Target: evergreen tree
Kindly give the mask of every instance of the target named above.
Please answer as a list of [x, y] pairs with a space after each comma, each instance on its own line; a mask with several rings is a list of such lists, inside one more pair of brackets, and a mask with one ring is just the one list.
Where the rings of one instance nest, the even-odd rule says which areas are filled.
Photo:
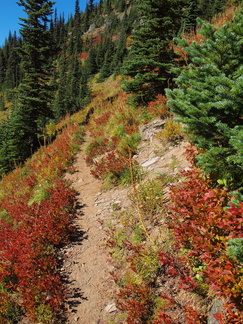
[[25, 18], [20, 18], [21, 22], [21, 27], [20, 32], [23, 38], [23, 44], [19, 51], [22, 61], [22, 67], [24, 75], [21, 85], [19, 87], [19, 105], [13, 109], [10, 118], [13, 131], [16, 135], [15, 142], [15, 151], [14, 159], [21, 162], [32, 154], [40, 144], [39, 137], [43, 129], [51, 114], [49, 106], [50, 96], [50, 90], [47, 84], [49, 79], [50, 63], [50, 59], [53, 53], [51, 49], [51, 36], [47, 26], [54, 2], [46, 0], [19, 0], [18, 4], [23, 7], [27, 17]]
[[199, 17], [200, 11], [198, 5], [198, 1], [196, 0], [189, 0], [187, 5], [184, 10], [183, 15], [182, 31], [184, 32], [188, 32], [192, 30], [196, 33], [197, 19]]
[[97, 6], [97, 15], [101, 15], [103, 11], [103, 4], [104, 0], [100, 0]]
[[106, 0], [104, 3], [104, 12], [105, 14], [109, 14], [112, 10], [112, 1], [110, 0]]
[[4, 111], [6, 109], [5, 106], [5, 97], [3, 93], [1, 93], [0, 96], [0, 111]]
[[121, 12], [125, 11], [126, 7], [126, 0], [118, 0], [116, 3], [115, 9], [119, 12]]
[[7, 119], [1, 122], [0, 127], [0, 176], [12, 169], [14, 168], [14, 160], [15, 156], [12, 156], [12, 153], [16, 151], [12, 149], [14, 149], [11, 145], [11, 140], [13, 136], [12, 136], [10, 128], [9, 118], [7, 118]]
[[93, 12], [95, 7], [94, 2], [94, 0], [89, 0], [88, 5], [88, 9], [91, 14], [93, 13], [91, 12]]
[[3, 90], [3, 88], [5, 77], [5, 69], [6, 63], [4, 53], [2, 49], [0, 47], [0, 90]]
[[84, 14], [84, 22], [85, 30], [83, 31], [86, 31], [89, 27], [92, 22], [92, 20], [94, 12], [95, 7], [94, 2], [94, 0], [89, 0], [86, 5], [86, 8]]
[[15, 32], [13, 35], [10, 31], [8, 38], [7, 38], [3, 47], [0, 51], [0, 89], [5, 90], [9, 90], [13, 89], [18, 86], [21, 81], [20, 59], [17, 50], [22, 44], [21, 38], [17, 37]]
[[223, 11], [223, 7], [227, 0], [198, 0], [198, 6], [200, 10], [200, 17], [206, 20], [209, 20], [216, 14]]
[[149, 101], [153, 100], [158, 93], [162, 93], [167, 84], [168, 79], [171, 78], [170, 68], [173, 64], [174, 54], [172, 50], [169, 50], [169, 44], [180, 28], [180, 21], [182, 9], [182, 5], [181, 1], [175, 0], [145, 0], [140, 2], [139, 10], [141, 14], [138, 26], [132, 35], [133, 41], [129, 53], [124, 65], [124, 74], [133, 77], [133, 80], [125, 83], [125, 91], [134, 94], [134, 101], [138, 104], [145, 104]]
[[75, 28], [79, 28], [80, 26], [80, 4], [79, 0], [76, 0], [75, 3], [75, 11], [74, 18], [75, 24]]
[[54, 16], [50, 23], [50, 30], [52, 37], [52, 44], [57, 50], [58, 52], [63, 46], [63, 44], [67, 35], [66, 29], [65, 22], [64, 14], [60, 15], [60, 16], [58, 19], [57, 13], [57, 9], [55, 9]]
[[16, 35], [16, 33], [15, 32], [13, 36], [10, 32], [8, 40], [9, 45], [9, 49], [6, 67], [5, 77], [4, 86], [5, 89], [12, 89], [18, 86], [20, 82], [21, 78], [20, 65], [20, 58], [17, 52], [17, 49], [21, 44]]
[[67, 65], [66, 51], [64, 46], [64, 48], [60, 57], [58, 61], [58, 67], [59, 73], [57, 77], [58, 80], [57, 91], [53, 104], [53, 112], [55, 119], [60, 120], [67, 112], [67, 102], [66, 98], [67, 86], [67, 74], [68, 70]]
[[90, 47], [88, 53], [88, 57], [85, 63], [84, 69], [87, 76], [88, 77], [93, 74], [97, 73], [97, 63], [96, 59], [97, 53], [95, 48], [93, 44], [91, 42]]
[[66, 96], [65, 100], [68, 107], [66, 107], [66, 112], [71, 113], [73, 113], [79, 110], [82, 106], [80, 98], [80, 89], [81, 69], [81, 62], [78, 58], [79, 52], [76, 51], [71, 59], [69, 71], [67, 78], [67, 87]]
[[184, 41], [185, 50], [188, 54], [190, 59], [190, 64], [179, 72], [179, 76], [176, 80], [179, 89], [167, 90], [167, 94], [169, 98], [169, 105], [173, 111], [178, 115], [180, 119], [186, 126], [186, 130], [192, 142], [204, 152], [198, 155], [198, 163], [214, 180], [223, 179], [227, 182], [228, 187], [233, 189], [243, 185], [243, 152], [242, 148], [243, 130], [243, 108], [242, 104], [243, 96], [243, 80], [242, 76], [243, 56], [242, 48], [243, 30], [243, 14], [241, 12], [237, 14], [233, 23], [228, 23], [218, 29], [209, 24], [204, 24], [199, 32], [207, 39], [199, 44], [195, 42], [188, 46]]
[[74, 48], [73, 52], [71, 56], [67, 56], [66, 48], [63, 49], [60, 59], [58, 60], [58, 64], [57, 69], [59, 73], [57, 77], [57, 85], [58, 83], [57, 91], [53, 105], [53, 110], [55, 118], [58, 120], [67, 114], [71, 114], [83, 108], [84, 105], [88, 103], [89, 99], [90, 92], [89, 88], [87, 84], [87, 79], [88, 75], [86, 69], [82, 67], [82, 63], [80, 59], [80, 52], [77, 50], [79, 46], [79, 42], [74, 43]]
[[127, 35], [126, 34], [125, 29], [122, 29], [121, 33], [120, 33], [118, 38], [116, 51], [112, 61], [111, 68], [115, 73], [117, 75], [121, 72], [122, 64], [123, 66], [123, 61], [127, 53], [126, 43], [127, 39]]
[[103, 58], [103, 64], [101, 70], [100, 68], [100, 73], [98, 81], [101, 82], [103, 81], [113, 73], [112, 62], [113, 57], [114, 53], [114, 44], [110, 37], [106, 37], [104, 44], [104, 48], [106, 49], [105, 54]]

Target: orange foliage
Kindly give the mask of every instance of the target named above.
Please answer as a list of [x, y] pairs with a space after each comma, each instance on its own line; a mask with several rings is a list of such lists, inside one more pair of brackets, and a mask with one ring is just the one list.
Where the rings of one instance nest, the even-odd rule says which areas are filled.
[[156, 99], [156, 100], [151, 102], [148, 104], [147, 109], [152, 115], [159, 116], [162, 118], [165, 118], [170, 116], [170, 114], [168, 106], [166, 104], [168, 100], [166, 97], [160, 94], [159, 94]]

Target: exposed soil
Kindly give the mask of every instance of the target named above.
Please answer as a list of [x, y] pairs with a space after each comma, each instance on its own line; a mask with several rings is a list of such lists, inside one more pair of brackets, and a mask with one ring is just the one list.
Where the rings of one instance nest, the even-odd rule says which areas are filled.
[[[74, 165], [75, 173], [67, 175], [77, 193], [78, 204], [77, 209], [77, 217], [75, 222], [76, 230], [76, 237], [72, 243], [63, 250], [65, 261], [62, 270], [67, 279], [68, 296], [66, 302], [68, 310], [67, 315], [67, 323], [98, 324], [103, 324], [108, 322], [118, 311], [116, 308], [116, 298], [117, 288], [109, 273], [114, 269], [112, 265], [109, 261], [109, 256], [105, 246], [106, 233], [104, 224], [112, 219], [111, 215], [114, 206], [118, 204], [123, 208], [127, 208], [130, 203], [127, 197], [128, 188], [119, 188], [106, 191], [101, 190], [102, 183], [90, 175], [90, 168], [86, 165], [82, 149], [77, 155], [76, 161]], [[142, 141], [136, 158], [144, 170], [148, 178], [159, 172], [169, 173], [175, 173], [187, 167], [183, 153], [185, 150], [185, 142], [175, 147], [169, 146], [165, 149], [159, 141], [153, 137], [158, 128], [152, 123], [146, 127], [146, 131], [141, 128], [142, 136]]]
[[75, 225], [79, 234], [74, 242], [64, 250], [66, 258], [64, 265], [64, 270], [68, 278], [68, 296], [67, 300], [68, 312], [68, 323], [75, 323], [90, 324], [105, 323], [109, 313], [106, 309], [107, 306], [115, 303], [115, 296], [116, 288], [114, 283], [109, 275], [109, 273], [113, 268], [108, 261], [108, 255], [105, 249], [105, 232], [103, 231], [102, 224], [107, 217], [106, 213], [109, 205], [109, 200], [115, 199], [115, 191], [113, 194], [101, 193], [101, 182], [91, 176], [89, 167], [85, 164], [83, 151], [77, 155], [75, 166], [76, 173], [67, 176], [72, 181], [74, 189], [79, 193], [77, 198], [79, 203]]

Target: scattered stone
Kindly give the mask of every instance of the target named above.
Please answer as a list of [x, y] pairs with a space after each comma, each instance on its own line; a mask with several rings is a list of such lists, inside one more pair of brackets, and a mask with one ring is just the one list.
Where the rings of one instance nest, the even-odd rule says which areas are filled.
[[105, 200], [103, 199], [101, 199], [96, 202], [97, 205], [105, 202]]
[[223, 301], [221, 299], [217, 299], [212, 306], [210, 310], [210, 313], [209, 314], [207, 323], [210, 324], [219, 324], [219, 321], [215, 319], [216, 318], [212, 315], [214, 314], [223, 312], [222, 311], [223, 305]]
[[140, 127], [140, 131], [142, 135], [142, 140], [149, 140], [151, 141], [154, 135], [163, 127], [164, 127], [165, 121], [160, 119], [156, 120], [155, 120], [147, 124]]
[[89, 27], [88, 31], [86, 32], [87, 34], [93, 31], [96, 27], [96, 25], [95, 24], [91, 24]]
[[85, 181], [81, 178], [75, 183], [79, 183]]
[[157, 157], [152, 158], [154, 159], [148, 160], [146, 161], [141, 164], [142, 167], [147, 167], [157, 162], [157, 161], [161, 158], [157, 156]]
[[115, 303], [109, 305], [107, 305], [105, 309], [106, 312], [111, 313], [116, 311], [117, 309]]
[[77, 322], [79, 321], [79, 317], [74, 317], [74, 321]]
[[184, 167], [184, 171], [187, 171], [185, 172], [190, 171], [191, 171], [191, 168], [190, 167], [186, 167], [185, 169]]

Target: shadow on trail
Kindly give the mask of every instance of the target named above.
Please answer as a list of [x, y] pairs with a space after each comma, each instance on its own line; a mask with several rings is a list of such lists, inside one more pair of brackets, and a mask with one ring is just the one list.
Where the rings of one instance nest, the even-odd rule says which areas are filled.
[[[82, 230], [79, 225], [75, 223], [75, 218], [72, 226], [72, 230], [69, 237], [69, 243], [61, 249], [59, 267], [59, 272], [64, 288], [65, 302], [64, 300], [65, 305], [63, 311], [62, 319], [66, 324], [66, 314], [68, 308], [70, 312], [75, 313], [77, 312], [77, 307], [84, 301], [88, 300], [78, 288], [74, 288], [76, 280], [70, 278], [70, 273], [72, 273], [71, 263], [69, 263], [69, 257], [73, 258], [72, 252], [74, 247], [78, 245], [82, 247], [82, 242], [88, 239], [88, 235], [87, 232]], [[76, 210], [76, 218], [84, 216], [83, 215], [82, 209], [87, 205], [83, 204], [79, 204], [77, 201]], [[77, 263], [72, 261], [73, 264]]]
[[76, 313], [77, 312], [77, 308], [84, 300], [86, 301], [88, 300], [86, 296], [85, 298], [82, 293], [76, 288], [74, 288], [71, 293], [69, 297], [68, 295], [69, 301], [68, 299], [67, 304], [69, 308], [72, 313]]

